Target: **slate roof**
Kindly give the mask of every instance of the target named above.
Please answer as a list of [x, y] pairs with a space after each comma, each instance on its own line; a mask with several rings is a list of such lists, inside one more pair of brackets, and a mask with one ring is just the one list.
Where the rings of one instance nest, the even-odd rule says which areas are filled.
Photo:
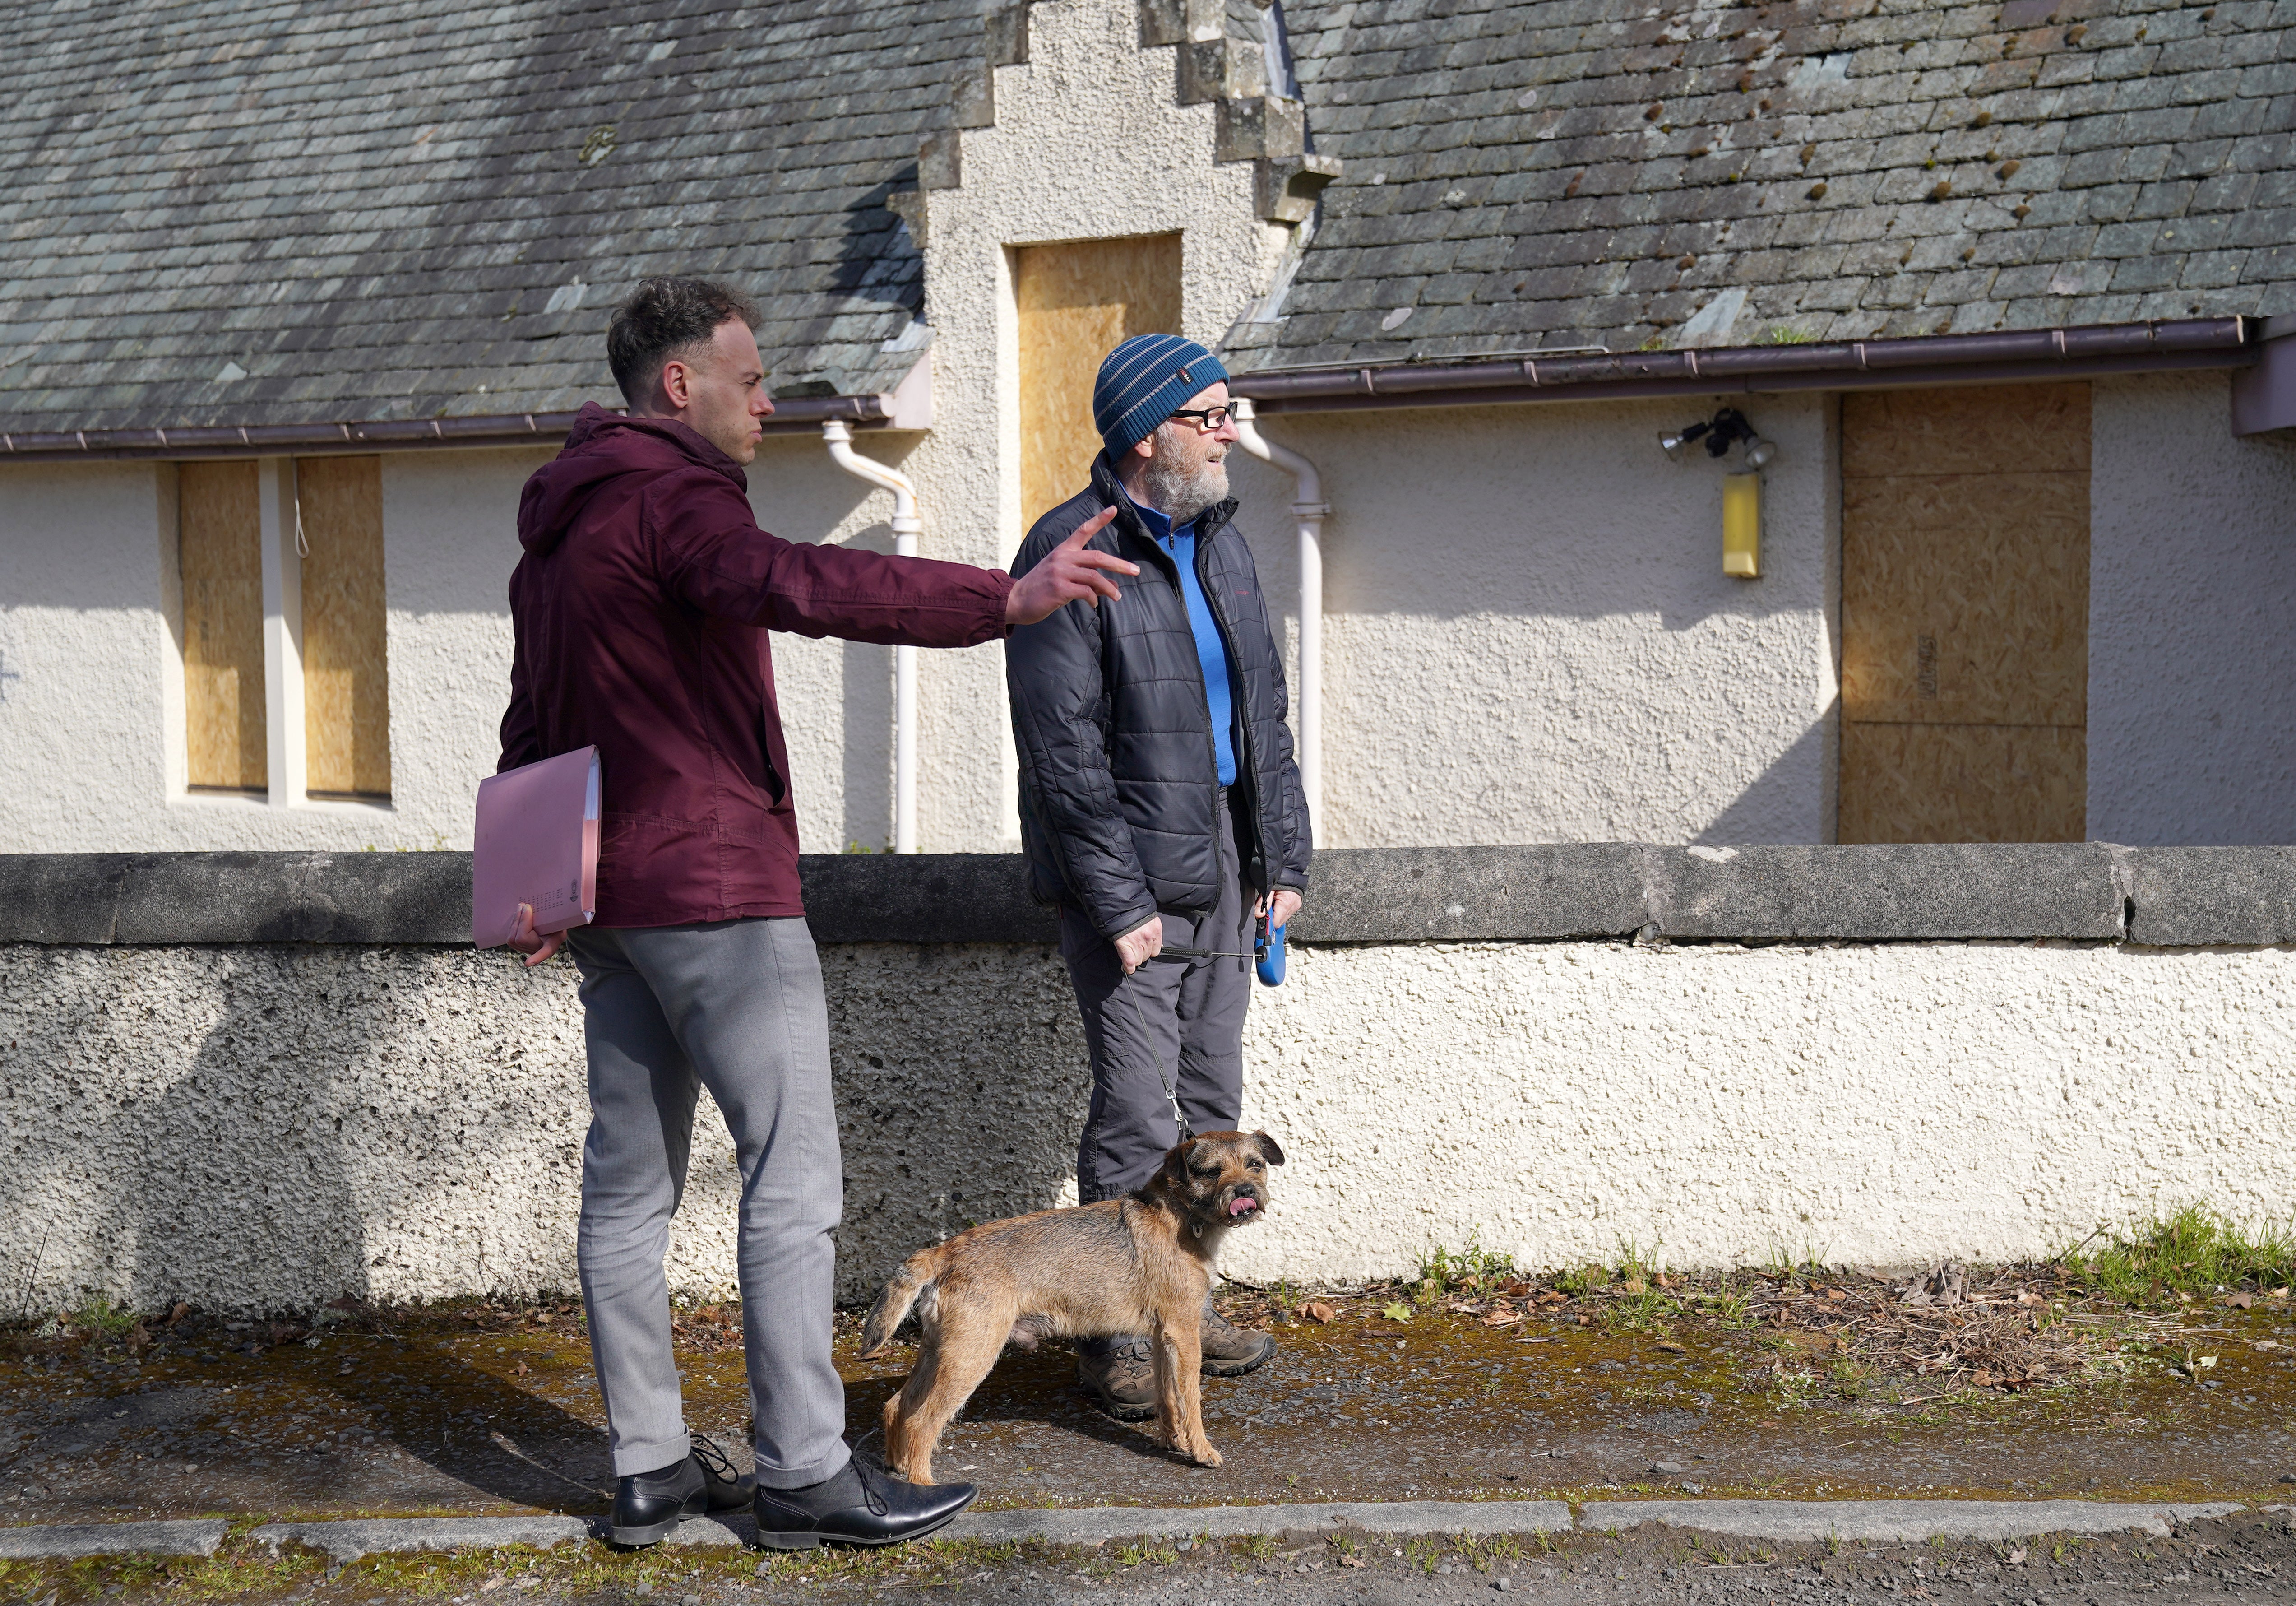
[[1601, 0], [1286, 0], [1283, 15], [1316, 149], [1343, 161], [1278, 321], [1239, 325], [1228, 342], [1237, 368], [1459, 357], [1549, 347], [1741, 344], [2296, 312], [2296, 0], [2072, 0], [1971, 4], [1923, 0], [1819, 0], [1769, 4]]
[[505, 0], [458, 6], [422, 0], [16, 0], [0, 62], [0, 429], [159, 427], [555, 412], [615, 394], [602, 353], [611, 304], [647, 271], [720, 276], [761, 300], [761, 342], [783, 394], [889, 390], [922, 353], [879, 350], [906, 330], [921, 299], [921, 260], [884, 197], [914, 183], [921, 138], [949, 122], [952, 77], [984, 61], [979, 0], [800, 0], [742, 7], [712, 0], [611, 5], [586, 0]]

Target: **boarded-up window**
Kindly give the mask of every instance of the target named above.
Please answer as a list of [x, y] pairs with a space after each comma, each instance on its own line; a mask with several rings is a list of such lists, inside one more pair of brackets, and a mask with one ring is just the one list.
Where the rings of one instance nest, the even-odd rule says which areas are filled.
[[390, 793], [386, 613], [379, 457], [302, 458], [296, 466], [296, 482], [301, 523], [301, 597], [308, 792], [319, 796], [380, 798]]
[[2091, 399], [2085, 383], [1852, 394], [1843, 402], [1842, 728], [1839, 836], [1842, 842], [1990, 842], [2080, 840], [2085, 834]]
[[1092, 418], [1092, 386], [1102, 358], [1124, 337], [1148, 333], [1181, 332], [1181, 235], [1171, 235], [1025, 247], [1015, 252], [1015, 292], [1019, 319], [1019, 396], [1023, 519], [1027, 525], [1086, 488], [1101, 442]]
[[179, 563], [183, 602], [187, 783], [195, 789], [262, 791], [266, 787], [266, 740], [261, 545], [257, 465], [253, 462], [184, 463], [178, 474]]

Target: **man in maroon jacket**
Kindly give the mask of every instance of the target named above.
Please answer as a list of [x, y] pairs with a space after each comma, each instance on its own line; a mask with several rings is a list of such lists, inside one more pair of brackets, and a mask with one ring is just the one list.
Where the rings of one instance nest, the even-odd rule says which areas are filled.
[[[516, 642], [501, 769], [596, 745], [604, 785], [595, 922], [562, 938], [536, 935], [529, 910], [512, 943], [536, 964], [570, 945], [580, 968], [593, 1121], [586, 1141], [578, 1259], [618, 1485], [610, 1534], [624, 1544], [659, 1542], [685, 1517], [753, 1500], [761, 1541], [786, 1548], [899, 1542], [941, 1528], [973, 1496], [971, 1485], [914, 1487], [852, 1459], [842, 1439], [845, 1399], [830, 1355], [834, 1246], [842, 1186], [821, 972], [803, 917], [788, 762], [775, 701], [768, 630], [933, 647], [973, 646], [1078, 599], [1112, 598], [1133, 564], [1083, 547], [1107, 519], [1095, 520], [1017, 581], [998, 571], [778, 539], [756, 528], [743, 476], [770, 413], [750, 301], [701, 280], [666, 278], [644, 282], [612, 320], [607, 353], [629, 416], [584, 407], [560, 456], [529, 480], [519, 513], [523, 555], [509, 587]], [[707, 1086], [733, 1133], [742, 1183], [737, 1251], [756, 1439], [754, 1479], [685, 1427], [663, 1258], [685, 1181], [697, 1089]]]

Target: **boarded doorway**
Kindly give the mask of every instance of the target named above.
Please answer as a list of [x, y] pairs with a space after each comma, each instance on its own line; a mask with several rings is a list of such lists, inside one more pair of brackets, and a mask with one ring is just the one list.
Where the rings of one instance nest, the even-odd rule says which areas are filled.
[[1851, 394], [1843, 400], [1842, 726], [1839, 840], [1882, 843], [2076, 841], [2085, 836], [2087, 637], [2089, 556], [2090, 396], [2086, 383]]
[[1023, 247], [1015, 251], [1014, 275], [1019, 327], [1020, 423], [1023, 528], [1084, 488], [1101, 443], [1092, 422], [1092, 389], [1101, 358], [1120, 340], [1138, 334], [1181, 332], [1181, 235], [1176, 234]]

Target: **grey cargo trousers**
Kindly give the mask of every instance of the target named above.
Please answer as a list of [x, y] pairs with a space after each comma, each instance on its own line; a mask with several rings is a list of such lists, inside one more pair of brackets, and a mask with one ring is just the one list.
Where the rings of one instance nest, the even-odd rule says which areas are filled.
[[[1193, 1132], [1233, 1130], [1240, 1117], [1242, 1078], [1242, 1037], [1252, 984], [1250, 959], [1152, 960], [1127, 977], [1113, 943], [1080, 911], [1062, 908], [1060, 947], [1079, 1005], [1094, 1078], [1091, 1103], [1078, 1153], [1078, 1201], [1089, 1203], [1126, 1195], [1146, 1183], [1178, 1138], [1173, 1104], [1164, 1090], [1168, 1077]], [[1250, 953], [1250, 907], [1257, 895], [1242, 880], [1234, 818], [1222, 799], [1221, 891], [1218, 906], [1201, 918], [1162, 913], [1164, 942], [1207, 951]]]
[[683, 1198], [698, 1089], [708, 1088], [733, 1135], [741, 1180], [737, 1253], [758, 1484], [774, 1489], [804, 1487], [837, 1474], [846, 1463], [844, 1389], [832, 1361], [834, 1231], [841, 1215], [841, 1158], [832, 1092], [825, 1000], [816, 949], [803, 918], [756, 918], [667, 927], [575, 930], [569, 943], [580, 968], [592, 1120], [585, 1147], [578, 1257], [596, 1371], [607, 1412], [615, 1477], [668, 1467], [689, 1454], [664, 1264], [670, 1219]]

